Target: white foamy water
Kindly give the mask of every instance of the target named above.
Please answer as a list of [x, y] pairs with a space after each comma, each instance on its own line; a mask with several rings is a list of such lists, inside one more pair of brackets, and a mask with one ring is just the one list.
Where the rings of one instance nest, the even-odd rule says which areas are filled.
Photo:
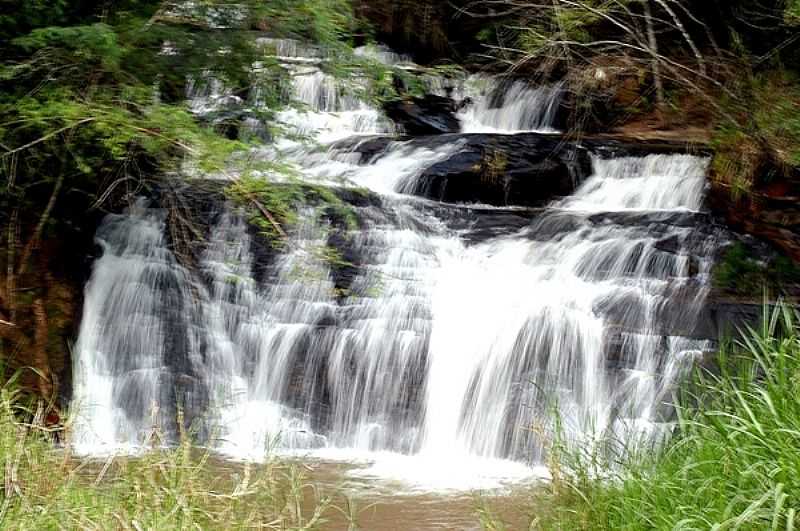
[[395, 197], [404, 194], [412, 194], [423, 171], [437, 163], [447, 160], [459, 151], [464, 145], [460, 140], [437, 147], [418, 146], [410, 142], [397, 142], [388, 143], [385, 151], [368, 164], [358, 164], [358, 154], [333, 151], [315, 153], [310, 155], [304, 151], [295, 152], [291, 158], [301, 169], [304, 175], [310, 180], [335, 185], [346, 185], [362, 187], [382, 195]]
[[169, 439], [173, 430], [168, 418], [174, 416], [167, 409], [175, 406], [175, 399], [170, 396], [174, 375], [169, 363], [181, 363], [180, 356], [171, 350], [179, 339], [173, 334], [185, 328], [191, 311], [191, 297], [187, 290], [187, 273], [177, 263], [165, 243], [163, 215], [147, 211], [140, 202], [125, 216], [110, 216], [98, 231], [97, 240], [103, 248], [103, 257], [96, 262], [86, 290], [80, 333], [75, 347], [73, 403], [79, 411], [74, 428], [73, 443], [80, 453], [104, 453], [118, 449], [132, 449], [147, 442], [159, 444], [150, 437], [156, 430]]
[[[530, 242], [528, 237], [501, 238], [470, 248], [446, 265], [447, 274], [434, 292], [423, 451], [489, 456], [520, 455], [541, 444], [552, 430], [552, 417], [546, 403], [561, 410], [567, 439], [601, 438], [613, 433], [620, 440], [657, 437], [669, 419], [663, 412], [671, 391], [699, 351], [710, 348], [708, 341], [665, 336], [659, 330], [660, 320], [672, 310], [671, 294], [692, 285], [693, 298], [681, 302], [682, 320], [697, 320], [708, 285], [710, 257], [715, 241], [710, 239], [696, 277], [689, 272], [689, 255], [664, 253], [647, 227], [607, 224], [597, 226], [589, 215], [614, 211], [614, 205], [637, 210], [696, 209], [703, 195], [705, 160], [697, 157], [653, 156], [643, 159], [595, 160], [595, 172], [574, 196], [586, 211], [570, 217], [570, 224], [564, 225], [565, 212], [557, 208], [538, 219], [528, 231], [530, 236], [562, 226], [570, 227], [549, 240]], [[604, 201], [614, 183], [619, 197], [628, 195], [628, 179], [647, 179], [642, 172], [654, 168], [667, 172], [651, 176], [674, 192], [658, 202], [646, 188], [634, 199]], [[617, 367], [609, 367], [609, 334], [619, 334]], [[673, 228], [669, 235], [683, 242], [693, 230]], [[558, 206], [573, 206], [569, 198]]]
[[459, 101], [469, 101], [473, 103], [465, 105], [458, 114], [463, 133], [493, 133], [510, 134], [524, 132], [556, 132], [555, 125], [556, 117], [562, 97], [561, 87], [557, 85], [536, 87], [521, 81], [513, 81], [499, 82], [495, 79], [482, 76], [471, 76], [452, 92], [450, 96]]
[[592, 211], [652, 210], [681, 210], [700, 211], [702, 204], [706, 183], [707, 162], [702, 158], [686, 155], [650, 155], [643, 157], [628, 157], [613, 159], [594, 157], [595, 177], [587, 182], [570, 197], [563, 201], [561, 206], [570, 209]]
[[[434, 148], [394, 140], [367, 162], [352, 152], [312, 150], [296, 142], [282, 146], [305, 180], [315, 183], [357, 185], [378, 194], [352, 208], [360, 227], [341, 228], [319, 204], [302, 206], [283, 246], [268, 250], [239, 210], [223, 203], [206, 215], [209, 226], [191, 272], [177, 263], [161, 209], [140, 204], [123, 216], [109, 216], [97, 234], [103, 248], [87, 288], [75, 363], [76, 449], [84, 454], [141, 447], [155, 430], [168, 442], [175, 439], [174, 411], [180, 403], [199, 430], [200, 441], [235, 459], [262, 460], [271, 452], [363, 463], [352, 474], [401, 481], [411, 490], [461, 490], [492, 488], [542, 477], [546, 448], [554, 435], [553, 408], [559, 409], [566, 439], [591, 445], [605, 440], [658, 442], [672, 421], [671, 394], [697, 356], [710, 347], [709, 341], [686, 334], [703, 309], [715, 239], [695, 230], [690, 215], [702, 208], [707, 160], [683, 155], [611, 158], [593, 157], [593, 172], [573, 195], [554, 203], [522, 231], [472, 244], [452, 225], [459, 212], [408, 196], [425, 169], [456, 154], [463, 146], [456, 140]], [[383, 129], [380, 114], [340, 89], [320, 71], [296, 78], [290, 92], [302, 105], [282, 117], [297, 130], [326, 141]], [[512, 83], [494, 104], [477, 100], [472, 111], [476, 124], [508, 132], [544, 127], [552, 117], [555, 89], [532, 89]], [[302, 53], [297, 46], [277, 45], [278, 54]], [[223, 86], [213, 86], [208, 94], [224, 94]]]
[[371, 59], [387, 65], [413, 65], [411, 57], [407, 55], [397, 53], [384, 45], [379, 45], [371, 44], [358, 47], [354, 49], [354, 54], [359, 57], [363, 57]]

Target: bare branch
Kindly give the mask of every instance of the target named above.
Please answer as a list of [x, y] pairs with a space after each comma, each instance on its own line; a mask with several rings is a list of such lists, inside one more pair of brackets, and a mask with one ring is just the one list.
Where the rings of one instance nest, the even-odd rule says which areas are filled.
[[686, 30], [680, 19], [676, 14], [664, 0], [655, 0], [672, 18], [676, 26], [681, 33], [684, 39], [690, 47], [697, 60], [699, 69], [701, 74], [705, 75], [707, 71], [704, 59], [698, 48], [691, 37]]

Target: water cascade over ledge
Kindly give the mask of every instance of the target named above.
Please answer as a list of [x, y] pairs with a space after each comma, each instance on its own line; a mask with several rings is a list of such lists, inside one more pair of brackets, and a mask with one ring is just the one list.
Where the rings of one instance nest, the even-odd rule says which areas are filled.
[[[200, 441], [233, 458], [260, 460], [270, 451], [375, 462], [366, 473], [395, 477], [426, 488], [475, 488], [532, 475], [542, 460], [553, 429], [552, 408], [558, 408], [569, 440], [659, 440], [672, 422], [671, 393], [710, 341], [690, 332], [703, 310], [717, 238], [710, 231], [698, 231], [695, 218], [702, 209], [707, 159], [674, 153], [631, 157], [592, 153], [590, 170], [573, 194], [552, 201], [523, 225], [476, 239], [469, 235], [479, 217], [503, 209], [438, 203], [414, 196], [422, 171], [459, 153], [463, 145], [457, 135], [435, 148], [396, 140], [364, 162], [351, 148], [311, 149], [298, 143], [282, 147], [308, 182], [366, 187], [374, 199], [350, 201], [360, 227], [342, 227], [319, 205], [303, 205], [284, 246], [268, 255], [241, 211], [222, 200], [208, 212], [208, 234], [193, 269], [177, 260], [165, 227], [165, 209], [143, 199], [125, 214], [109, 216], [96, 235], [102, 249], [88, 284], [75, 361], [75, 447], [91, 455], [151, 445], [154, 431], [162, 442], [174, 441], [178, 408], [195, 424]], [[296, 77], [294, 90], [307, 109], [287, 112], [283, 120], [325, 142], [356, 134], [391, 132], [381, 112], [356, 99], [342, 98], [320, 71]], [[533, 90], [511, 83], [498, 105], [478, 101], [461, 116], [465, 132], [549, 129], [558, 88]], [[330, 260], [331, 247], [344, 257]], [[284, 44], [281, 53], [300, 53]]]

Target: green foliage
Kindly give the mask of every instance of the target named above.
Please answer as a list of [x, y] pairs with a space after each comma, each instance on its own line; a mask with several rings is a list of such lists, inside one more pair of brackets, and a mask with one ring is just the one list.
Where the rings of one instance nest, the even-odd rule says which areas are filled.
[[766, 266], [760, 263], [753, 257], [749, 256], [744, 245], [740, 243], [736, 243], [727, 251], [719, 264], [714, 269], [714, 283], [718, 287], [737, 292], [748, 294], [757, 294], [765, 285], [764, 271]]
[[712, 162], [712, 177], [719, 183], [728, 188], [732, 199], [738, 201], [743, 198], [749, 198], [765, 184], [786, 178], [800, 168], [800, 104], [800, 87], [797, 75], [785, 70], [774, 70], [763, 74], [742, 78], [737, 88], [739, 98], [726, 98], [722, 103], [728, 118], [719, 121], [714, 131], [712, 142], [715, 152]]
[[[223, 108], [218, 115], [195, 116], [185, 102], [188, 78], [199, 84], [213, 78], [241, 98], [257, 92], [260, 107], [252, 111], [274, 138], [283, 133], [273, 116], [291, 102], [286, 89], [290, 73], [256, 38], [273, 23], [280, 27], [273, 34], [309, 39], [324, 52], [323, 68], [336, 72], [344, 88], [356, 76], [373, 81], [363, 95], [375, 101], [395, 97], [391, 68], [354, 56], [350, 47], [353, 32], [360, 29], [348, 0], [265, 0], [178, 2], [154, 0], [123, 0], [112, 2], [67, 2], [63, 0], [0, 1], [0, 183], [0, 265], [4, 278], [0, 304], [0, 316], [12, 316], [22, 332], [20, 338], [0, 339], [2, 351], [14, 351], [18, 343], [35, 344], [32, 304], [53, 289], [56, 267], [72, 268], [78, 256], [59, 256], [59, 241], [91, 241], [91, 233], [103, 211], [118, 211], [135, 196], [163, 186], [165, 180], [235, 172], [248, 164], [248, 139], [237, 141], [227, 139], [249, 110]], [[291, 168], [274, 161], [251, 168], [240, 187], [250, 188], [260, 207], [249, 197], [246, 204], [252, 219], [277, 245], [297, 217], [296, 206], [308, 200], [312, 190], [293, 183]], [[350, 209], [324, 188], [313, 192], [328, 214], [351, 228], [356, 222]], [[60, 339], [46, 352], [49, 359], [62, 360], [64, 343]], [[291, 183], [287, 186], [268, 184], [272, 172]]]
[[259, 27], [279, 36], [305, 39], [335, 51], [345, 50], [347, 43], [358, 24], [349, 0], [273, 0], [256, 6], [253, 13]]
[[426, 91], [425, 76], [455, 77], [466, 77], [463, 68], [454, 64], [443, 64], [430, 67], [418, 67], [412, 71], [396, 66], [387, 65], [367, 56], [355, 56], [350, 49], [340, 53], [329, 56], [327, 60], [320, 65], [323, 71], [335, 77], [341, 85], [343, 92], [353, 95], [378, 107], [388, 102], [411, 96], [423, 96]]
[[763, 165], [763, 151], [762, 147], [755, 137], [735, 125], [723, 123], [716, 128], [712, 142], [715, 151], [711, 166], [715, 179], [729, 187], [731, 198], [736, 201], [749, 195], [758, 177], [758, 171]]
[[[250, 222], [261, 230], [272, 241], [278, 240], [284, 227], [294, 224], [297, 219], [297, 208], [303, 203], [305, 198], [301, 186], [295, 183], [276, 183], [264, 178], [260, 175], [247, 174], [236, 181], [225, 190], [228, 197], [245, 208], [249, 215]], [[262, 206], [274, 219], [265, 218]]]
[[800, 498], [800, 388], [800, 334], [797, 311], [779, 304], [771, 313], [766, 309], [763, 324], [758, 330], [748, 329], [737, 343], [725, 346], [721, 355], [717, 372], [699, 368], [696, 380], [683, 397], [676, 433], [663, 447], [633, 453], [621, 462], [602, 462], [602, 475], [598, 476], [592, 460], [559, 454], [553, 464], [554, 478], [552, 483], [540, 491], [532, 507], [537, 522], [531, 528], [572, 530], [725, 529], [794, 529], [799, 522], [797, 502]]
[[800, 168], [800, 76], [784, 71], [779, 71], [768, 76], [763, 76], [756, 79], [755, 84], [756, 103], [754, 107], [753, 117], [758, 130], [780, 161], [788, 165]]
[[416, 77], [402, 70], [390, 67], [368, 57], [359, 57], [349, 52], [332, 56], [326, 61], [321, 64], [322, 70], [336, 78], [340, 85], [343, 93], [350, 94], [379, 106], [384, 102], [399, 98], [394, 85], [394, 77], [397, 76], [411, 84]]
[[552, 46], [554, 42], [566, 41], [575, 44], [586, 44], [593, 40], [593, 29], [604, 20], [604, 15], [614, 14], [616, 16], [625, 9], [624, 5], [631, 2], [627, 0], [620, 2], [610, 2], [606, 0], [587, 0], [579, 2], [554, 2], [552, 6], [528, 13], [523, 24], [518, 26], [517, 33], [518, 44], [525, 53], [537, 54]]
[[[277, 164], [267, 171], [280, 175], [280, 180], [276, 182], [267, 177], [264, 171], [250, 172], [238, 179], [226, 189], [226, 195], [248, 212], [250, 222], [261, 230], [263, 234], [276, 244], [280, 244], [280, 237], [297, 222], [297, 212], [299, 208], [306, 205], [316, 207], [319, 214], [341, 221], [344, 229], [355, 229], [358, 222], [353, 209], [346, 203], [329, 187], [302, 182], [294, 176], [292, 167]], [[272, 219], [265, 217], [265, 210], [271, 215]]]
[[[375, 101], [394, 97], [391, 71], [373, 61], [354, 57], [347, 41], [357, 24], [348, 0], [299, 0], [243, 1], [233, 10], [229, 3], [214, 1], [195, 3], [189, 8], [174, 3], [149, 0], [129, 0], [102, 7], [91, 4], [37, 1], [29, 3], [15, 15], [3, 15], [4, 20], [17, 23], [18, 32], [0, 45], [0, 175], [13, 185], [0, 189], [0, 223], [14, 210], [36, 216], [49, 198], [42, 185], [62, 187], [81, 199], [67, 212], [53, 212], [51, 220], [71, 222], [70, 218], [125, 189], [138, 188], [184, 166], [187, 158], [198, 172], [215, 172], [232, 163], [232, 155], [246, 147], [242, 142], [232, 142], [188, 113], [183, 100], [187, 76], [199, 81], [208, 73], [238, 93], [256, 87], [268, 110], [260, 111], [259, 117], [267, 121], [286, 103], [287, 72], [267, 51], [257, 46], [250, 29], [268, 23], [280, 26], [279, 34], [310, 39], [328, 52], [324, 68], [337, 73], [344, 83], [356, 75], [372, 81], [364, 96]], [[265, 203], [282, 221], [288, 221], [290, 198], [271, 196]], [[231, 24], [225, 31], [215, 31], [207, 26], [209, 22]], [[47, 230], [58, 230], [58, 224], [47, 223]], [[276, 163], [271, 170], [289, 171]], [[254, 73], [252, 66], [257, 60], [262, 66]], [[22, 218], [23, 226], [36, 221]], [[267, 124], [267, 128], [276, 133], [276, 126]]]
[[787, 4], [784, 11], [784, 19], [786, 23], [791, 26], [796, 26], [800, 25], [800, 0], [787, 0]]
[[26, 35], [13, 40], [13, 44], [30, 53], [50, 47], [68, 50], [74, 53], [77, 59], [85, 61], [101, 61], [106, 68], [117, 68], [122, 55], [122, 51], [119, 45], [116, 32], [107, 24], [99, 23], [88, 26], [56, 27], [49, 27], [37, 29]]
[[0, 41], [8, 40], [13, 36], [37, 27], [53, 26], [62, 23], [70, 3], [68, 0], [1, 0], [0, 5]]
[[327, 216], [335, 220], [340, 221], [343, 228], [350, 230], [354, 230], [358, 228], [358, 220], [352, 207], [344, 201], [329, 187], [321, 185], [316, 185], [305, 183], [302, 186], [305, 196], [307, 202], [323, 207]]
[[768, 262], [751, 255], [743, 244], [737, 242], [727, 250], [719, 263], [715, 266], [713, 274], [715, 286], [737, 295], [753, 297], [762, 297], [765, 290], [770, 293], [778, 293], [798, 284], [800, 280], [800, 268], [789, 258], [785, 256], [778, 256]]

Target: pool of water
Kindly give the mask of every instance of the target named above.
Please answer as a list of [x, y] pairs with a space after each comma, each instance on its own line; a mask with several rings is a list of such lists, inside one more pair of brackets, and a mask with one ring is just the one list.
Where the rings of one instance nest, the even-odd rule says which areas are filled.
[[[358, 463], [315, 459], [292, 462], [302, 467], [309, 483], [314, 485], [318, 492], [324, 492], [331, 496], [333, 506], [325, 514], [327, 521], [323, 528], [332, 531], [355, 529], [369, 531], [481, 530], [480, 512], [488, 510], [510, 530], [527, 528], [529, 495], [531, 490], [540, 487], [543, 480], [532, 478], [528, 481], [497, 485], [488, 489], [457, 489], [452, 486], [440, 490], [373, 474], [385, 470], [380, 463]], [[355, 516], [356, 527], [350, 527], [352, 519], [348, 514]], [[306, 501], [313, 504], [313, 495]], [[442, 485], [447, 478], [442, 478]]]

